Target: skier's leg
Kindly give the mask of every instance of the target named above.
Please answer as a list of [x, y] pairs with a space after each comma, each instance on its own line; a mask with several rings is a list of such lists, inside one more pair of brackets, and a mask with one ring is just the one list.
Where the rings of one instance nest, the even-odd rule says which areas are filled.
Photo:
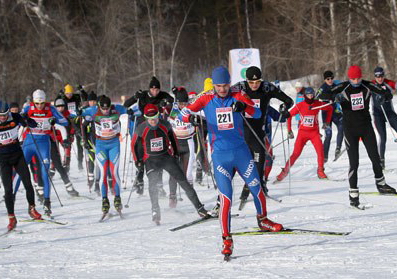
[[374, 121], [375, 127], [378, 133], [379, 137], [379, 152], [380, 158], [384, 163], [385, 155], [385, 151], [387, 136], [386, 129], [386, 125], [385, 121], [384, 116], [374, 114]]
[[19, 152], [19, 154], [15, 156], [17, 157], [14, 167], [16, 171], [19, 175], [20, 176], [26, 191], [26, 198], [30, 206], [31, 205], [35, 205], [35, 196], [33, 186], [31, 182], [31, 179], [29, 169], [25, 161], [25, 159], [22, 152]]

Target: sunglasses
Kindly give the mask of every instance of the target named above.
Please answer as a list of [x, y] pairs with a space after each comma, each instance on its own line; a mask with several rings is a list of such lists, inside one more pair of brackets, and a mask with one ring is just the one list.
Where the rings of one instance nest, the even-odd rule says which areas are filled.
[[324, 80], [333, 80], [335, 78], [331, 77], [329, 77]]
[[382, 77], [383, 79], [384, 75], [375, 75], [376, 78], [381, 78]]
[[36, 102], [33, 104], [38, 105], [42, 105], [46, 103], [44, 102]]

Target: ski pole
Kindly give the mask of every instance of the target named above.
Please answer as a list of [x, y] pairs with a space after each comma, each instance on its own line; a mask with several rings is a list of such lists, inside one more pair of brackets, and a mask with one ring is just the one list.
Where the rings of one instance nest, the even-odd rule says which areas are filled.
[[[124, 206], [124, 208], [129, 208], [129, 203], [132, 195], [133, 189], [134, 191], [134, 187], [131, 187], [131, 188], [127, 202]], [[137, 178], [137, 175], [134, 180], [134, 184], [133, 182], [134, 185]]]
[[61, 201], [57, 191], [51, 178], [49, 174], [49, 170], [44, 163], [44, 162], [37, 144], [36, 140], [33, 135], [30, 129], [28, 129], [28, 131], [30, 135], [31, 136], [37, 152], [37, 154], [41, 162], [41, 163], [45, 169], [49, 180], [53, 188], [59, 202], [61, 206], [62, 208], [63, 206], [63, 205]]
[[289, 139], [285, 139], [283, 140], [277, 144], [273, 146], [273, 149], [280, 145]]
[[[128, 141], [130, 126], [130, 116], [128, 115], [127, 123], [127, 127], [125, 137], [125, 148], [124, 157], [123, 176], [122, 183], [125, 184], [126, 165], [127, 155], [127, 151]], [[125, 187], [124, 185], [124, 189], [126, 189]], [[135, 126], [135, 123], [134, 124]]]
[[[124, 187], [122, 188], [126, 189], [127, 187], [127, 179], [125, 178], [128, 178], [128, 169], [127, 172], [127, 177], [124, 177], [125, 171], [125, 166], [127, 150], [127, 140], [126, 141], [125, 158], [124, 164], [123, 179]], [[136, 133], [135, 132], [137, 120], [137, 116], [134, 116], [134, 122], [132, 134]], [[129, 135], [129, 125], [130, 123], [128, 122], [128, 127], [127, 131]], [[128, 138], [128, 136], [126, 136], [126, 139], [129, 139]], [[130, 120], [128, 116], [128, 121], [129, 121]], [[131, 156], [132, 152], [132, 150], [130, 153]], [[128, 166], [129, 168], [129, 163]]]
[[240, 113], [241, 116], [245, 122], [247, 126], [250, 130], [256, 139], [259, 143], [264, 149], [266, 154], [270, 156], [269, 152], [266, 147], [257, 134], [249, 123], [247, 119], [244, 117], [242, 113]]
[[[287, 134], [287, 139], [288, 155], [288, 167], [290, 171], [291, 166], [290, 157], [290, 144], [288, 135]], [[289, 171], [289, 195], [291, 195], [291, 172]]]
[[393, 136], [394, 140], [394, 142], [397, 142], [397, 139], [393, 131], [393, 129], [391, 125], [388, 117], [384, 109], [383, 105], [381, 105], [382, 111], [386, 119], [386, 122], [388, 122], [388, 125], [391, 132]]

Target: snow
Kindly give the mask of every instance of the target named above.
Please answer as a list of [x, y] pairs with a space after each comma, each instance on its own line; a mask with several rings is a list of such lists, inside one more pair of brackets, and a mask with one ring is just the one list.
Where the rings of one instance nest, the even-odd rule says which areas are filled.
[[[101, 198], [91, 199], [69, 199], [58, 174], [53, 178], [64, 207], [60, 206], [52, 192], [53, 213], [57, 221], [68, 222], [65, 226], [50, 224], [20, 222], [28, 217], [24, 191], [19, 191], [16, 202], [16, 214], [19, 221], [17, 229], [22, 230], [22, 234], [14, 233], [0, 239], [0, 247], [12, 246], [8, 249], [0, 250], [0, 278], [7, 278], [376, 278], [397, 278], [397, 267], [395, 263], [397, 251], [397, 208], [396, 197], [391, 196], [361, 195], [361, 202], [371, 204], [372, 208], [362, 211], [348, 207], [348, 181], [323, 181], [316, 178], [316, 160], [313, 146], [309, 143], [291, 171], [291, 188], [287, 179], [278, 185], [269, 182], [270, 194], [283, 200], [281, 204], [268, 199], [269, 217], [287, 227], [296, 228], [353, 232], [347, 236], [301, 235], [280, 235], [234, 236], [234, 247], [233, 260], [224, 263], [220, 250], [222, 245], [219, 223], [215, 220], [170, 233], [171, 228], [196, 219], [198, 215], [184, 194], [176, 209], [168, 209], [168, 198], [161, 198], [162, 222], [158, 227], [151, 220], [151, 208], [146, 183], [144, 195], [140, 197], [133, 192], [129, 208], [124, 209], [125, 219], [121, 220], [116, 215], [103, 223], [98, 222], [101, 215]], [[243, 181], [237, 177], [234, 182], [234, 205], [232, 211], [241, 215], [232, 219], [232, 231], [248, 230], [256, 226], [255, 208], [251, 198], [242, 212], [237, 210]], [[359, 186], [361, 191], [376, 191], [371, 165], [362, 144], [360, 150]], [[388, 134], [386, 166], [386, 180], [392, 186], [397, 186], [397, 146], [392, 140], [392, 135]], [[326, 174], [334, 179], [347, 179], [348, 165], [348, 154], [344, 153], [338, 161], [326, 163]], [[215, 204], [216, 194], [210, 179], [205, 179], [205, 186], [194, 185], [200, 198], [209, 209]], [[89, 193], [84, 172], [77, 171], [77, 162], [72, 161], [71, 178], [76, 188], [83, 195], [95, 197], [94, 193]], [[283, 149], [281, 145], [275, 149], [276, 160], [270, 179], [274, 180], [284, 162]], [[3, 202], [0, 208], [0, 228], [6, 228], [7, 220], [5, 207]], [[127, 189], [122, 191], [122, 200], [126, 204], [132, 183], [129, 175]], [[334, 155], [336, 128], [330, 152], [330, 159]], [[273, 143], [281, 142], [280, 128]], [[168, 193], [168, 182], [166, 174], [164, 180], [165, 188]], [[123, 168], [123, 151], [119, 167]]]

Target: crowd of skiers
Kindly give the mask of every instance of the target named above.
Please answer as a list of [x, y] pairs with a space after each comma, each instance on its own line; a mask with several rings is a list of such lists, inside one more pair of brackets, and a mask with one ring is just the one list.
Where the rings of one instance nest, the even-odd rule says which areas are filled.
[[[113, 204], [121, 216], [122, 205], [119, 172], [121, 127], [120, 116], [126, 114], [128, 118], [128, 131], [124, 138], [126, 142], [131, 135], [131, 150], [136, 167], [133, 189], [140, 195], [144, 190], [144, 175], [146, 171], [153, 221], [160, 225], [161, 217], [158, 195], [164, 195], [163, 182], [163, 171], [169, 172], [169, 207], [177, 207], [177, 184], [181, 187], [201, 217], [219, 216], [223, 240], [222, 254], [232, 255], [233, 243], [230, 231], [231, 209], [233, 192], [232, 181], [237, 171], [245, 182], [240, 199], [244, 202], [251, 192], [256, 209], [258, 225], [261, 230], [276, 232], [282, 230], [283, 226], [267, 218], [266, 197], [268, 192], [267, 183], [273, 162], [272, 120], [277, 122], [275, 132], [280, 122], [287, 122], [288, 134], [286, 140], [292, 140], [295, 136], [292, 130], [292, 116], [297, 116], [298, 128], [293, 151], [285, 166], [277, 176], [277, 182], [285, 179], [307, 142], [311, 140], [317, 154], [317, 174], [319, 179], [326, 179], [324, 164], [328, 159], [332, 132], [331, 123], [335, 124], [338, 132], [336, 141], [335, 160], [342, 154], [342, 143], [344, 138], [349, 161], [349, 192], [350, 204], [356, 207], [360, 205], [357, 174], [358, 166], [358, 144], [362, 139], [372, 164], [377, 188], [380, 194], [396, 194], [396, 190], [385, 183], [383, 172], [385, 163], [386, 121], [397, 131], [397, 117], [391, 101], [396, 82], [386, 79], [382, 67], [377, 67], [374, 72], [375, 79], [371, 81], [363, 80], [360, 67], [356, 65], [349, 67], [347, 81], [338, 82], [331, 71], [323, 72], [324, 82], [316, 93], [312, 87], [303, 87], [299, 81], [295, 85], [297, 93], [295, 102], [281, 90], [278, 84], [263, 80], [261, 70], [254, 66], [247, 68], [245, 80], [231, 86], [229, 71], [224, 67], [217, 67], [212, 72], [211, 78], [206, 79], [204, 91], [198, 94], [188, 91], [183, 87], [173, 87], [171, 94], [161, 90], [160, 82], [155, 76], [151, 79], [147, 90], [139, 90], [121, 105], [113, 103], [107, 95], [98, 96], [93, 92], [87, 93], [81, 85], [75, 89], [67, 83], [55, 99], [50, 99], [44, 91], [39, 89], [34, 91], [30, 100], [21, 109], [17, 103], [7, 104], [5, 100], [0, 100], [0, 168], [6, 206], [9, 219], [8, 230], [13, 230], [18, 223], [13, 210], [15, 199], [21, 180], [25, 188], [29, 215], [38, 220], [42, 218], [35, 205], [35, 192], [44, 207], [44, 213], [51, 218], [51, 196], [52, 177], [58, 170], [69, 196], [79, 196], [69, 177], [73, 146], [77, 147], [76, 156], [79, 170], [86, 169], [88, 186], [102, 197], [102, 220], [110, 211], [109, 190], [114, 197]], [[202, 183], [203, 172], [211, 176], [219, 193], [217, 205], [213, 210], [207, 211], [201, 202], [194, 188], [193, 165], [196, 165], [196, 182]], [[378, 151], [375, 133], [371, 123], [370, 104], [372, 98], [376, 130], [380, 137], [380, 146]], [[278, 111], [268, 104], [272, 98], [278, 99], [281, 104]], [[321, 110], [324, 136], [322, 141], [318, 114]], [[206, 148], [211, 150], [210, 159]]]

